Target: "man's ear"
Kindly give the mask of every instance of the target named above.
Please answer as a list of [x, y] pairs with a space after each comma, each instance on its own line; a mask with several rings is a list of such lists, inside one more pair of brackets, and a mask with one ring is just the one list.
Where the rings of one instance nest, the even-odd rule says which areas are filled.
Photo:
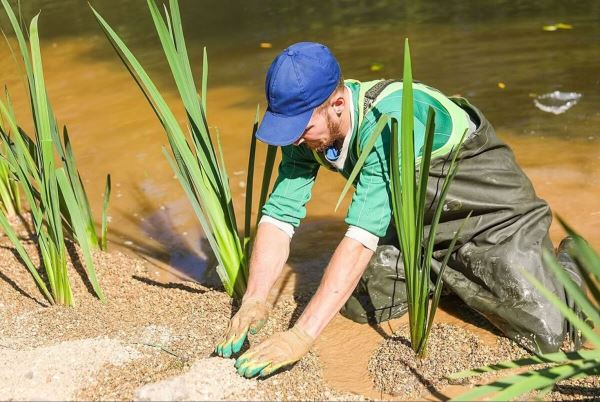
[[343, 96], [341, 96], [333, 99], [332, 106], [334, 111], [337, 115], [341, 115], [345, 107], [345, 101]]

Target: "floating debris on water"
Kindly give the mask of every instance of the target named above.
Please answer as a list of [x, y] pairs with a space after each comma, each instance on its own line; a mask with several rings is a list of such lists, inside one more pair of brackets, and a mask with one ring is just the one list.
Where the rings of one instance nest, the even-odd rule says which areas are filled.
[[563, 22], [551, 25], [546, 25], [542, 27], [542, 30], [546, 31], [550, 31], [565, 30], [569, 30], [574, 28], [571, 24], [561, 23]]
[[557, 90], [553, 92], [540, 95], [533, 100], [535, 106], [539, 109], [545, 112], [552, 113], [556, 115], [561, 114], [565, 112], [578, 103], [578, 102], [583, 95], [575, 92], [562, 92]]
[[384, 67], [385, 66], [381, 63], [372, 63], [370, 67], [370, 71], [374, 72], [381, 71]]
[[504, 89], [506, 88], [506, 84], [503, 82], [498, 82], [497, 86], [499, 87], [497, 88]]

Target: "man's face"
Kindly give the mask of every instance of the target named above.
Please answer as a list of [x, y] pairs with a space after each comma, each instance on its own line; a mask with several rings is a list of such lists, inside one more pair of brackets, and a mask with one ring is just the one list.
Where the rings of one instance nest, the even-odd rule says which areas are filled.
[[294, 144], [297, 146], [304, 143], [311, 149], [319, 152], [323, 152], [333, 144], [336, 140], [343, 139], [344, 135], [340, 130], [341, 123], [339, 115], [335, 113], [332, 106], [328, 105], [325, 109], [316, 109], [313, 114], [302, 135]]

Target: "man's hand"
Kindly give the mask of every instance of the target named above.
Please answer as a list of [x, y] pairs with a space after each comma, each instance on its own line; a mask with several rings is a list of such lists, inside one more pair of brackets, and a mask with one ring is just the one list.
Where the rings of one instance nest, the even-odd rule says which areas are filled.
[[259, 376], [263, 377], [269, 375], [282, 367], [287, 366], [300, 360], [309, 350], [314, 341], [314, 339], [298, 326], [294, 326], [292, 329], [273, 335], [260, 344], [252, 348], [238, 358], [235, 364], [239, 374], [248, 378]]
[[270, 307], [265, 301], [257, 299], [248, 299], [243, 301], [239, 310], [231, 320], [227, 331], [222, 341], [216, 347], [215, 351], [220, 356], [228, 358], [234, 353], [239, 352], [247, 336], [248, 331], [255, 335], [264, 325], [268, 318]]

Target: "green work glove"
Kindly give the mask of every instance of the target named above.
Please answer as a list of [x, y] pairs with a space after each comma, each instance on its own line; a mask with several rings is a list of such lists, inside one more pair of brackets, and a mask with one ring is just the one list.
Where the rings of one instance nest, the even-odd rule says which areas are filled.
[[314, 339], [298, 326], [294, 326], [293, 328], [287, 331], [275, 334], [260, 344], [250, 349], [236, 360], [235, 366], [239, 374], [248, 378], [259, 376], [263, 377], [269, 375], [283, 367], [294, 363], [301, 359], [309, 350], [314, 341]]
[[271, 306], [263, 300], [254, 299], [243, 300], [242, 305], [237, 313], [233, 317], [230, 322], [227, 331], [222, 340], [215, 348], [215, 352], [220, 356], [229, 358], [234, 353], [239, 352], [247, 336], [248, 330], [254, 335], [263, 327], [267, 320]]

